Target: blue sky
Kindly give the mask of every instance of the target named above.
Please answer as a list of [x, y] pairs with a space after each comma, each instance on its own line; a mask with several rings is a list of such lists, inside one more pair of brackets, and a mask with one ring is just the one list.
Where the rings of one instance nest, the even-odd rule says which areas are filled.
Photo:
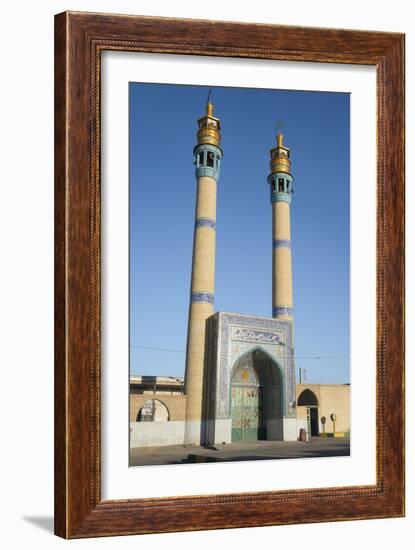
[[[269, 151], [275, 144], [277, 122], [282, 120], [285, 145], [291, 148], [292, 172], [294, 179], [294, 192], [291, 206], [295, 353], [297, 373], [299, 366], [307, 370], [307, 382], [324, 383], [349, 383], [349, 286], [350, 234], [349, 167], [349, 94], [340, 93], [212, 87], [214, 114], [221, 119], [223, 159], [218, 188], [215, 310], [269, 316], [272, 308], [271, 287], [272, 252], [271, 209], [267, 179], [269, 172]], [[196, 188], [193, 160], [193, 148], [196, 143], [197, 119], [204, 115], [208, 87], [130, 83], [130, 371], [135, 374], [180, 376], [184, 374]]]

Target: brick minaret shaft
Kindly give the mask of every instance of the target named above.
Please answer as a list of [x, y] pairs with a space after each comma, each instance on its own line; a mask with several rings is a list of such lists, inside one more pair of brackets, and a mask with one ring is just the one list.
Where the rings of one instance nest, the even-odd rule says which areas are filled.
[[271, 158], [270, 163], [271, 172], [267, 179], [270, 186], [270, 196], [272, 207], [272, 243], [273, 257], [272, 280], [272, 317], [286, 320], [293, 320], [292, 279], [291, 240], [290, 217], [290, 206], [293, 189], [293, 178], [291, 174], [290, 150], [283, 145], [283, 134], [277, 133], [277, 146], [270, 151]]
[[185, 444], [201, 444], [203, 415], [202, 410], [206, 321], [214, 311], [215, 262], [216, 228], [216, 203], [217, 183], [220, 171], [220, 162], [223, 155], [220, 145], [220, 120], [213, 116], [213, 104], [208, 100], [206, 107], [206, 114], [198, 120], [197, 144], [194, 149], [196, 169], [197, 191], [194, 236], [190, 301], [188, 327], [185, 379], [186, 407]]

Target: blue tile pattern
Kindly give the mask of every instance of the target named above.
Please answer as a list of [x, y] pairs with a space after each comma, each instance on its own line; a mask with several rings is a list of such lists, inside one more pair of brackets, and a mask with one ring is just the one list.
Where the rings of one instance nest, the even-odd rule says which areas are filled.
[[211, 167], [203, 166], [199, 166], [201, 167], [196, 168], [195, 174], [197, 179], [201, 177], [209, 177], [215, 180], [216, 181], [218, 181], [219, 177], [219, 170], [215, 169]]
[[291, 244], [290, 240], [286, 239], [281, 239], [279, 240], [273, 240], [273, 248], [285, 247], [286, 248], [291, 248]]
[[191, 295], [191, 302], [192, 304], [199, 303], [208, 303], [213, 304], [214, 302], [214, 296], [212, 293], [208, 292], [192, 292]]
[[272, 312], [274, 317], [278, 315], [293, 315], [293, 308], [284, 306], [278, 306], [273, 308]]
[[271, 193], [270, 197], [271, 203], [278, 202], [287, 202], [289, 205], [291, 202], [291, 194], [282, 192], [272, 192], [271, 190]]
[[195, 227], [207, 227], [213, 229], [215, 229], [216, 224], [214, 220], [209, 218], [204, 218], [200, 217], [202, 218], [197, 218], [195, 223]]

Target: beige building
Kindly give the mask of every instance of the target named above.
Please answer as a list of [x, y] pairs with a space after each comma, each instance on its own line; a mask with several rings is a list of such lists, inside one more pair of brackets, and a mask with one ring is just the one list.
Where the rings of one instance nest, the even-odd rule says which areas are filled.
[[[310, 436], [318, 436], [324, 434], [333, 434], [334, 430], [337, 435], [348, 435], [350, 432], [350, 384], [339, 385], [331, 384], [309, 384], [305, 383], [296, 385], [297, 407], [297, 418], [302, 419], [307, 421], [307, 430]], [[331, 420], [335, 414], [335, 421]]]
[[184, 392], [184, 383], [183, 379], [171, 377], [130, 376], [130, 447], [145, 447], [171, 445], [184, 441], [186, 405], [186, 396]]

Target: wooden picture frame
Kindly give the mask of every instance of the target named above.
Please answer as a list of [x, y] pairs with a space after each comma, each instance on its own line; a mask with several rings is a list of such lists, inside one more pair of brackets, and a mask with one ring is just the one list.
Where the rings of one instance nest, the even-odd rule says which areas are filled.
[[[56, 16], [55, 23], [55, 534], [65, 538], [71, 538], [211, 529], [404, 516], [404, 35], [390, 33], [116, 15], [66, 12]], [[184, 54], [262, 59], [373, 65], [377, 73], [377, 288], [376, 464], [376, 485], [222, 495], [101, 501], [101, 482], [100, 291], [101, 239], [100, 226], [100, 53], [106, 50]]]

